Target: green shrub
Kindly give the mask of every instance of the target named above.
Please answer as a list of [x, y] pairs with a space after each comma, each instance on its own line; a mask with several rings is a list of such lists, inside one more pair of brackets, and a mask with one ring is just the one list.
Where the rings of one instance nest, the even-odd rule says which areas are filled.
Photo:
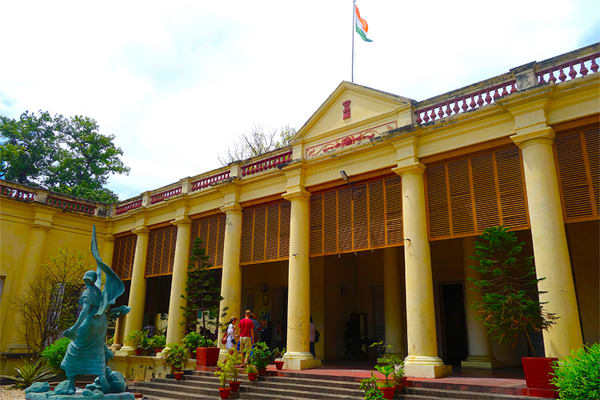
[[18, 367], [16, 369], [17, 374], [8, 378], [15, 381], [14, 387], [18, 388], [26, 388], [36, 382], [45, 381], [51, 378], [55, 375], [49, 367], [45, 364], [44, 360], [40, 359], [36, 361], [26, 361]]
[[47, 363], [54, 371], [58, 373], [62, 372], [60, 366], [61, 363], [66, 353], [68, 345], [72, 340], [64, 336], [63, 338], [57, 340], [53, 343], [49, 345], [42, 351], [41, 356], [45, 359]]
[[149, 339], [149, 346], [153, 349], [160, 349], [165, 347], [166, 343], [166, 337], [163, 335], [156, 335]]
[[371, 371], [371, 377], [361, 380], [360, 385], [360, 389], [364, 391], [364, 400], [382, 400], [383, 396], [377, 385], [377, 379]]
[[260, 370], [267, 367], [272, 358], [272, 353], [268, 346], [263, 342], [257, 342], [254, 346], [251, 353], [250, 358], [250, 363], [256, 366]]
[[130, 332], [128, 336], [127, 335], [127, 340], [132, 342], [133, 346], [136, 348], [145, 350], [149, 348], [148, 343], [147, 331], [143, 331], [135, 330], [131, 332]]
[[186, 360], [188, 359], [188, 353], [185, 347], [179, 344], [173, 343], [168, 345], [166, 349], [163, 353], [165, 356], [165, 363], [172, 367], [173, 371], [180, 371], [184, 368]]
[[560, 399], [575, 399], [596, 400], [600, 399], [600, 344], [596, 343], [588, 347], [581, 348], [572, 352], [571, 356], [567, 357], [561, 361], [556, 362], [554, 366], [554, 377], [551, 382], [559, 389]]
[[202, 337], [198, 332], [194, 331], [190, 331], [190, 332], [186, 334], [183, 340], [184, 345], [188, 350], [191, 353], [196, 354], [196, 349], [201, 346], [200, 345], [200, 344]]

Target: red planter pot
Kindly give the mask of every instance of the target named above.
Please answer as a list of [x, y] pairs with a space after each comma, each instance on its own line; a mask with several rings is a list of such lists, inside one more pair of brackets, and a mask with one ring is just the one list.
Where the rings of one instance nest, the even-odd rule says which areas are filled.
[[237, 381], [233, 382], [229, 382], [229, 385], [232, 393], [236, 393], [240, 391], [239, 390], [241, 382]]
[[258, 370], [258, 374], [261, 376], [265, 376], [267, 373], [267, 371], [266, 366], [265, 368], [261, 368]]
[[173, 374], [176, 380], [182, 380], [183, 378], [184, 372], [182, 371], [174, 371]]
[[164, 348], [160, 347], [162, 348], [155, 348], [154, 350], [155, 354], [157, 354], [163, 351]]
[[216, 366], [219, 356], [219, 347], [198, 347], [196, 351], [196, 358], [197, 366]]
[[555, 358], [541, 357], [522, 357], [521, 359], [526, 382], [528, 388], [551, 390], [558, 390], [555, 386], [550, 383], [550, 379], [552, 378], [551, 374], [553, 370], [552, 364], [559, 359]]
[[219, 394], [221, 399], [228, 399], [230, 395], [231, 389], [229, 388], [219, 388]]
[[277, 370], [282, 370], [284, 363], [284, 361], [277, 361], [277, 360], [274, 362]]
[[144, 355], [143, 354], [144, 350], [139, 348], [136, 348], [135, 351], [135, 355], [138, 356]]
[[249, 381], [256, 381], [258, 374], [259, 373], [248, 373], [248, 377]]
[[396, 390], [395, 386], [391, 386], [393, 387], [379, 387], [379, 391], [380, 390], [382, 394], [384, 399], [392, 399], [394, 398], [395, 390]]

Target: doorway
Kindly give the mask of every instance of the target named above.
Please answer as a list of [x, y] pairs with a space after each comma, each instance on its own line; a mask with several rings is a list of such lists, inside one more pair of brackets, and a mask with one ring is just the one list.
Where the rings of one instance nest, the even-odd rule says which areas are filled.
[[466, 359], [468, 352], [467, 333], [464, 306], [464, 289], [462, 281], [461, 283], [442, 283], [440, 286], [441, 310], [442, 334], [442, 357], [445, 364], [454, 365], [459, 365], [462, 360]]

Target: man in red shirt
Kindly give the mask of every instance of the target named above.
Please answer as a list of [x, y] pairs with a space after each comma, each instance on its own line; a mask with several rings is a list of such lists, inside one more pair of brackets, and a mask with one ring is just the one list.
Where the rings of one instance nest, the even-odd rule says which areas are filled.
[[250, 351], [252, 347], [252, 343], [254, 342], [254, 323], [250, 318], [251, 310], [247, 309], [245, 312], [245, 318], [239, 321], [240, 337], [240, 351], [242, 354], [242, 362], [245, 363], [246, 351]]

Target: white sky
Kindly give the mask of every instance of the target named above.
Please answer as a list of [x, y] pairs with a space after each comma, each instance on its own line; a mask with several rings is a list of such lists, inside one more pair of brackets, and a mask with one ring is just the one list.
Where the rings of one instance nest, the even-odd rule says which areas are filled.
[[[112, 176], [109, 187], [124, 198], [221, 166], [216, 158], [237, 135], [261, 124], [268, 131], [288, 124], [298, 130], [342, 80], [350, 80], [352, 0], [290, 1], [56, 1], [7, 1], [0, 2], [0, 114], [16, 117], [26, 110], [43, 110], [67, 116], [81, 114], [97, 119], [102, 133], [116, 135], [116, 144], [124, 150], [124, 162], [132, 168], [129, 176]], [[356, 36], [355, 83], [421, 100], [491, 77], [530, 61], [541, 60], [600, 41], [600, 0], [588, 1], [545, 0], [467, 1], [411, 1], [357, 0], [362, 17], [368, 21], [371, 43], [364, 43]]]

